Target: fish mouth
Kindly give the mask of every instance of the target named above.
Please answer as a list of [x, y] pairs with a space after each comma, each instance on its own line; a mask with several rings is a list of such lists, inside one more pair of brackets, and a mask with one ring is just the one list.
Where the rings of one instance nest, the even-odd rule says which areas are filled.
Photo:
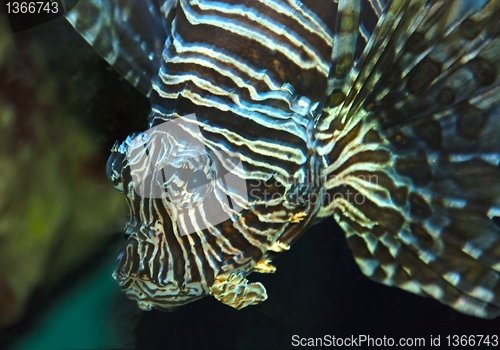
[[123, 247], [118, 257], [116, 268], [112, 276], [118, 283], [129, 299], [135, 300], [139, 308], [145, 311], [149, 311], [153, 309], [157, 309], [165, 311], [172, 311], [178, 307], [196, 300], [208, 295], [208, 289], [200, 282], [192, 281], [188, 283], [182, 283], [181, 285], [174, 279], [169, 279], [169, 273], [164, 273], [163, 266], [152, 258], [154, 250], [153, 245], [148, 242], [140, 240], [133, 236], [129, 236]]
[[125, 293], [128, 298], [137, 302], [138, 307], [144, 311], [150, 311], [154, 309], [165, 311], [173, 311], [181, 306], [199, 299], [206, 295], [192, 295], [176, 292], [174, 286], [172, 285], [160, 288], [155, 284], [134, 275], [126, 277], [119, 271], [115, 271], [113, 274], [113, 278], [118, 281], [120, 287]]

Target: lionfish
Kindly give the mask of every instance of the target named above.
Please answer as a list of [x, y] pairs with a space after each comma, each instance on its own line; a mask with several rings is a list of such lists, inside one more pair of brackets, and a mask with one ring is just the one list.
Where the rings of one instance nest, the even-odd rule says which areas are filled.
[[[370, 279], [423, 296], [430, 296], [463, 313], [485, 318], [500, 316], [500, 0], [295, 0], [83, 0], [66, 16], [72, 25], [119, 73], [151, 100], [150, 131], [134, 135], [113, 147], [106, 174], [127, 200], [131, 212], [125, 230], [126, 241], [113, 276], [129, 297], [136, 300], [141, 309], [170, 310], [210, 294], [223, 303], [238, 309], [267, 300], [266, 290], [260, 282], [250, 283], [245, 277], [252, 272], [274, 273], [273, 258], [285, 251], [314, 224], [332, 215], [344, 231], [358, 266]], [[246, 185], [246, 194], [220, 179], [229, 174]], [[149, 178], [140, 183], [133, 180], [150, 168]], [[176, 132], [160, 127], [167, 122], [176, 124]], [[210, 220], [216, 214], [225, 214], [223, 221]]]

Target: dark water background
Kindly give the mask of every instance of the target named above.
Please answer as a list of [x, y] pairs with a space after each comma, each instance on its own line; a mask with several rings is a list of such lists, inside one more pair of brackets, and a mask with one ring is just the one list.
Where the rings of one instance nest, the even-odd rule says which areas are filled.
[[[292, 348], [292, 336], [309, 337], [322, 337], [327, 334], [342, 337], [365, 335], [376, 337], [423, 337], [429, 346], [429, 338], [441, 335], [441, 344], [447, 335], [500, 335], [500, 320], [484, 320], [460, 314], [434, 300], [417, 296], [373, 282], [361, 274], [351, 255], [342, 231], [332, 218], [315, 226], [288, 251], [276, 259], [277, 272], [273, 275], [251, 274], [249, 280], [263, 282], [270, 298], [260, 305], [238, 311], [224, 305], [210, 297], [184, 306], [173, 312], [142, 312], [122, 294], [111, 276], [121, 240], [121, 233], [114, 234], [103, 244], [98, 245], [77, 268], [61, 276], [50, 286], [38, 286], [30, 299], [24, 316], [15, 324], [0, 331], [0, 348], [22, 349], [93, 348], [186, 349], [279, 349]], [[93, 171], [104, 174], [105, 161], [115, 140], [122, 140], [132, 132], [145, 130], [149, 102], [113, 71], [63, 19], [58, 19], [40, 27], [15, 34], [14, 38], [19, 52], [30, 43], [37, 42], [41, 47], [49, 68], [65, 88], [78, 93], [80, 100], [69, 107], [79, 109], [80, 125], [94, 135], [99, 147], [98, 163], [94, 165]], [[69, 103], [61, 92], [61, 104]]]

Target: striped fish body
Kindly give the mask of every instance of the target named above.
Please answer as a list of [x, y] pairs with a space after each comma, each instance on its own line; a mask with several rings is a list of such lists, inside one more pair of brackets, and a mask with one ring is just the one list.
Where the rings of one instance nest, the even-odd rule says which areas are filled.
[[[297, 5], [252, 1], [225, 4], [186, 2], [163, 4], [164, 17], [173, 18], [157, 76], [153, 80], [150, 96], [152, 105], [151, 127], [194, 114], [203, 140], [214, 161], [221, 162], [224, 169], [231, 169], [231, 164], [224, 164], [229, 154], [236, 155], [241, 161], [243, 173], [237, 175], [247, 183], [249, 202], [241, 211], [226, 207], [220, 201], [209, 198], [183, 214], [168, 198], [146, 199], [137, 195], [137, 189], [126, 185], [135, 174], [129, 151], [133, 138], [116, 148], [110, 160], [110, 175], [116, 186], [129, 200], [132, 216], [126, 227], [127, 247], [119, 260], [115, 277], [124, 289], [146, 309], [153, 307], [168, 309], [211, 293], [228, 304], [240, 308], [267, 299], [265, 288], [259, 283], [246, 284], [245, 276], [253, 271], [274, 272], [270, 260], [277, 253], [287, 249], [313, 222], [322, 202], [321, 170], [325, 160], [315, 152], [314, 127], [327, 86], [331, 54], [332, 33], [315, 12]], [[215, 225], [205, 225], [206, 218], [222, 211], [228, 212], [229, 219]], [[329, 11], [326, 22], [335, 22], [335, 11]], [[153, 139], [164, 134], [152, 134], [147, 141], [151, 144]], [[224, 194], [216, 189], [211, 195], [217, 198]], [[128, 166], [123, 166], [122, 159], [127, 159]], [[178, 137], [178, 144], [186, 137]], [[149, 295], [144, 290], [155, 292]]]
[[[128, 80], [151, 99], [150, 129], [114, 146], [107, 167], [108, 176], [127, 199], [131, 214], [125, 229], [127, 239], [114, 274], [122, 289], [144, 309], [168, 310], [210, 294], [226, 304], [238, 308], [262, 302], [268, 297], [262, 283], [249, 283], [245, 277], [252, 272], [273, 273], [272, 258], [289, 247], [315, 222], [332, 215], [346, 232], [347, 240], [363, 273], [380, 282], [437, 299], [459, 311], [481, 317], [493, 318], [500, 313], [500, 230], [498, 224], [500, 205], [498, 65], [500, 1], [443, 1], [395, 0], [387, 4], [379, 0], [299, 1], [269, 0], [225, 1], [132, 1], [82, 2], [67, 17], [77, 30]], [[244, 183], [246, 192], [223, 180], [230, 173], [235, 183]], [[150, 168], [153, 174], [147, 181], [137, 182]], [[225, 220], [212, 220], [223, 212]], [[155, 195], [160, 188], [166, 195]]]

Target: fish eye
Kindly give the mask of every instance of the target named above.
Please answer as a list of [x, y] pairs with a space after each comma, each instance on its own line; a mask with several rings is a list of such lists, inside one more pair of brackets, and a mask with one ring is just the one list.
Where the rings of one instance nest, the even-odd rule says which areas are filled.
[[112, 153], [108, 159], [106, 166], [106, 174], [109, 179], [113, 181], [113, 180], [117, 180], [117, 175], [121, 174], [123, 167], [124, 169], [125, 163], [125, 154], [120, 152], [116, 151]]
[[197, 188], [207, 184], [209, 180], [206, 175], [202, 170], [196, 170], [191, 176], [188, 182], [186, 187], [187, 191], [191, 191]]

